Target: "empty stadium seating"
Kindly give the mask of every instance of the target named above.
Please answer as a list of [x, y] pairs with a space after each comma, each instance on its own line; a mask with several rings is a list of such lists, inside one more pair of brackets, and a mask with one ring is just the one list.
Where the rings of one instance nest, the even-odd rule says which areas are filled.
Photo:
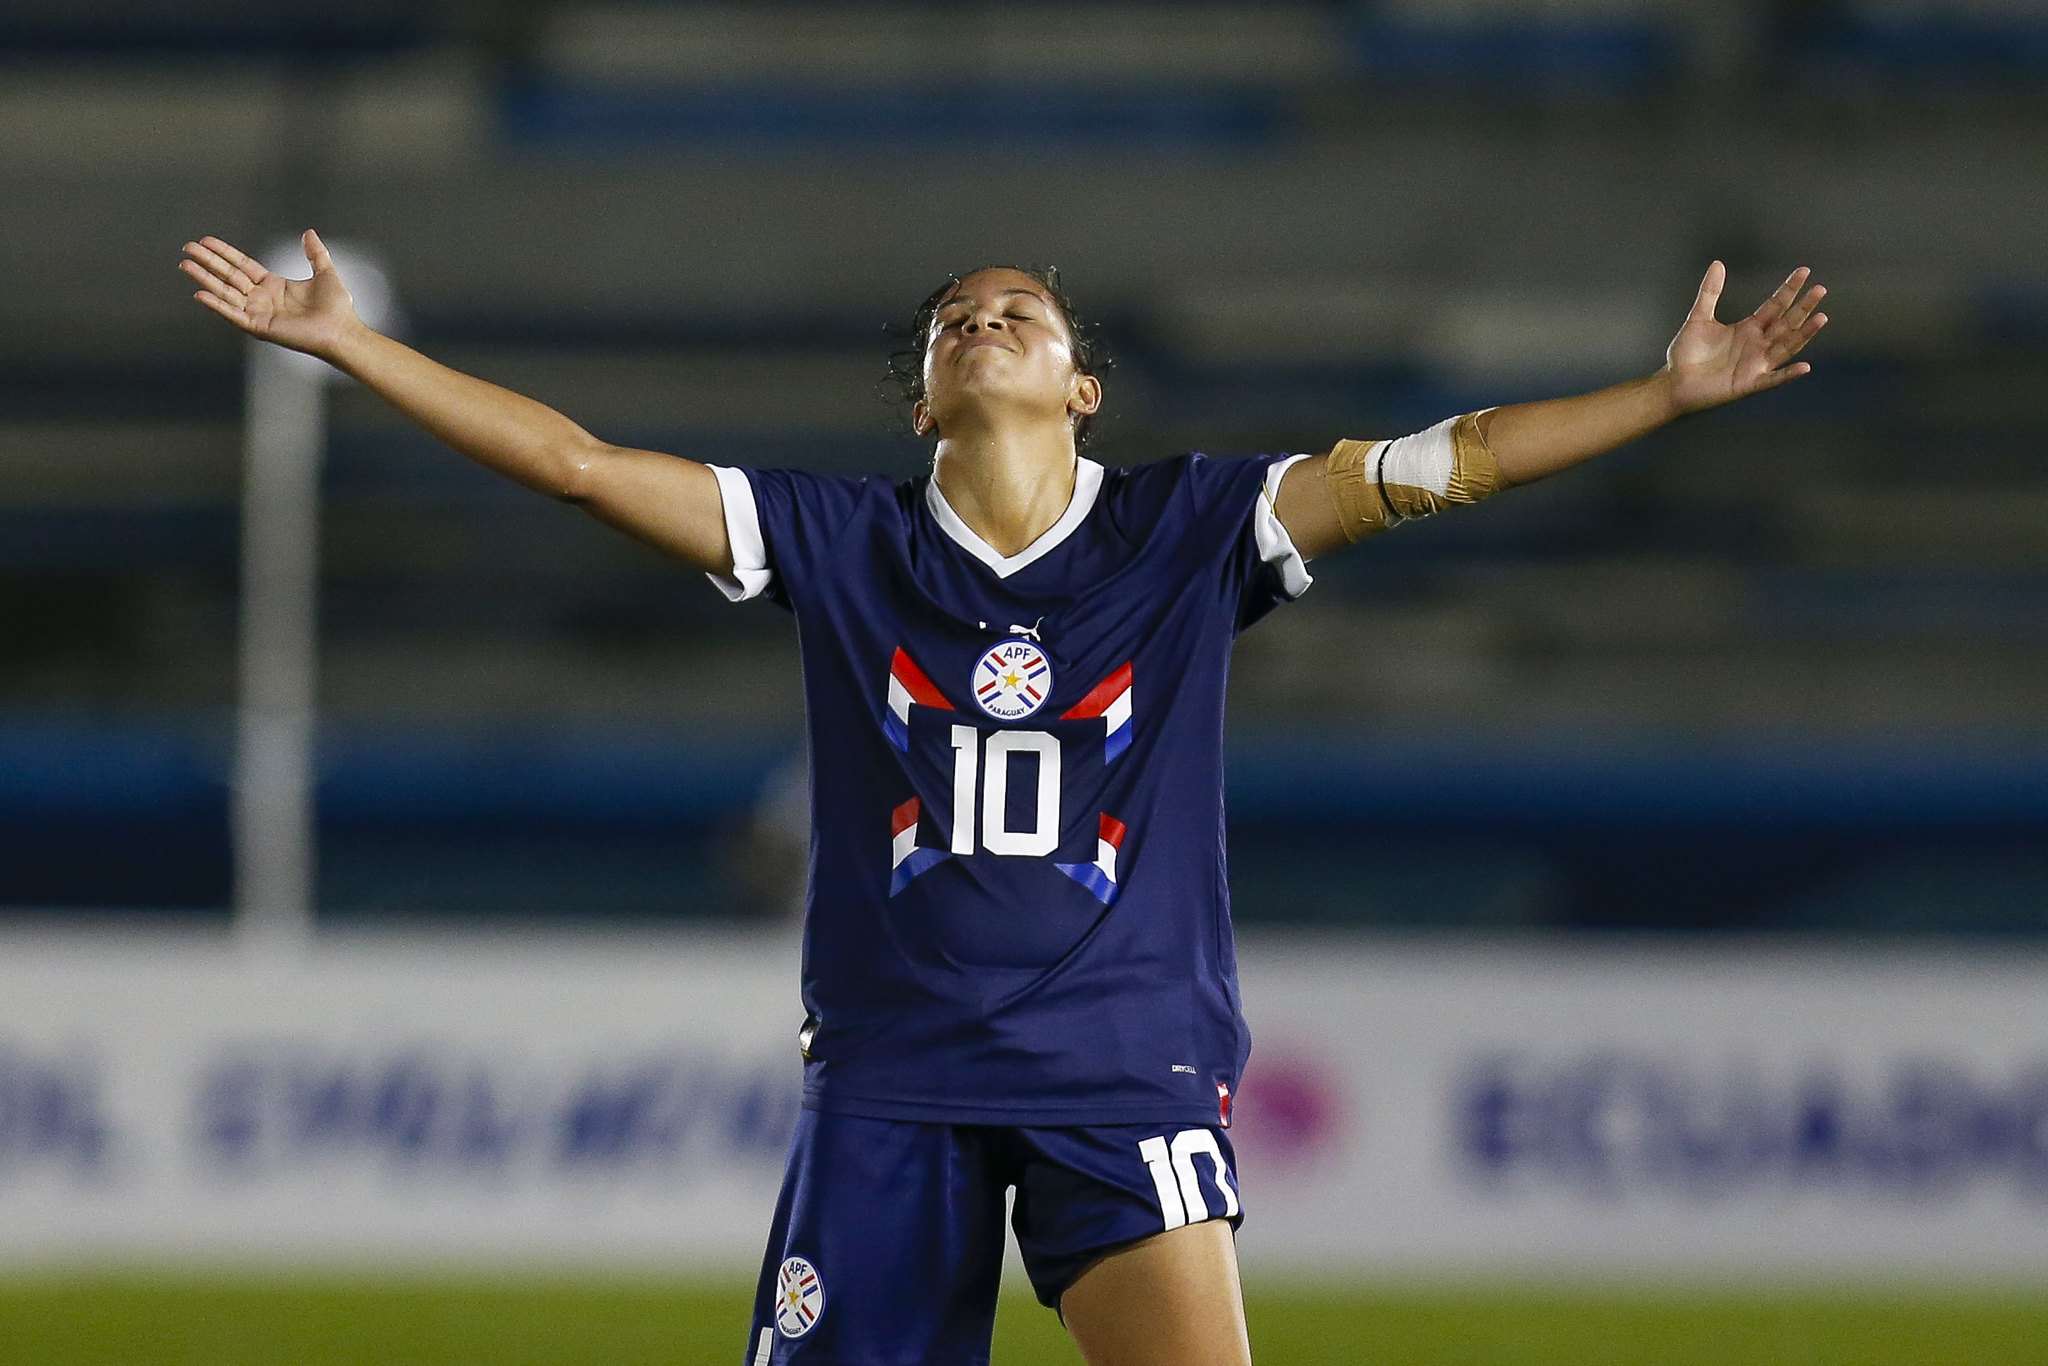
[[[1989, 763], [1985, 748], [2032, 756], [2048, 697], [2048, 426], [2037, 401], [2048, 365], [2048, 107], [2039, 78], [2048, 31], [2035, 5], [1555, 3], [491, 6], [163, 7], [0, 5], [0, 242], [49, 268], [0, 299], [0, 905], [220, 911], [228, 876], [224, 774], [233, 673], [241, 347], [171, 276], [178, 242], [207, 230], [255, 245], [308, 221], [382, 249], [423, 347], [561, 406], [602, 434], [712, 460], [910, 473], [922, 457], [876, 392], [892, 321], [948, 271], [1003, 258], [1059, 262], [1118, 352], [1100, 453], [1114, 463], [1197, 446], [1223, 454], [1398, 433], [1462, 409], [1612, 380], [1654, 366], [1709, 256], [1732, 259], [1731, 312], [1805, 262], [1834, 286], [1836, 320], [1804, 384], [1680, 427], [1589, 469], [1318, 565], [1316, 591], [1244, 639], [1236, 678], [1240, 907], [1247, 920], [1511, 929], [1545, 925], [1830, 930], [2043, 929], [2033, 768]], [[793, 638], [779, 613], [731, 609], [647, 551], [464, 466], [354, 392], [335, 393], [323, 532], [324, 908], [333, 915], [713, 916], [766, 906], [743, 854], [764, 782], [799, 744]], [[1926, 884], [1944, 857], [1987, 868], [1948, 914], [1871, 888]], [[1308, 854], [1302, 831], [1341, 834], [1386, 871], [1371, 894]], [[1789, 746], [1815, 776], [1786, 788], [1725, 756]], [[1861, 797], [1909, 780], [1950, 797], [1878, 812]], [[1658, 820], [1704, 828], [1680, 839], [1630, 803], [1667, 790], [1694, 798]], [[1643, 851], [1633, 872], [1609, 866], [1617, 841]], [[1418, 805], [1437, 814], [1427, 833], [1393, 819]]]

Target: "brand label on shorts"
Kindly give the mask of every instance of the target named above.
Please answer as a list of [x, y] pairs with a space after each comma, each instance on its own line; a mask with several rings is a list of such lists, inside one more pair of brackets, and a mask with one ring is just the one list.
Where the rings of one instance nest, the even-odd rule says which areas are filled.
[[824, 1295], [821, 1281], [815, 1268], [802, 1257], [791, 1257], [783, 1262], [778, 1272], [776, 1327], [787, 1338], [798, 1338], [809, 1332], [822, 1314]]

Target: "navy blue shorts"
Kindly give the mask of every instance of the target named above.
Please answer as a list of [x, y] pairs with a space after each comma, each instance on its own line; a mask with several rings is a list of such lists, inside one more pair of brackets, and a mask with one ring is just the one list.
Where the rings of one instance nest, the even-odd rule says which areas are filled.
[[1241, 1219], [1230, 1139], [1221, 1129], [1167, 1124], [1042, 1128], [953, 1125], [860, 1118], [808, 1110], [801, 1113], [770, 1237], [743, 1366], [986, 1366], [1003, 1255], [1005, 1191], [1016, 1187], [1013, 1224], [1027, 1272], [1040, 1302], [1052, 1307], [1084, 1270], [1112, 1250], [1191, 1222]]

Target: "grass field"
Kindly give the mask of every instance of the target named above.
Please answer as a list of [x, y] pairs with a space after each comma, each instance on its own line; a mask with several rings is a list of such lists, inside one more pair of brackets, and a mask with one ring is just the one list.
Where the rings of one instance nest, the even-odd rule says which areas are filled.
[[[586, 1281], [404, 1281], [106, 1277], [0, 1282], [0, 1362], [7, 1366], [476, 1366], [740, 1364], [749, 1298], [746, 1287]], [[1822, 1291], [1720, 1289], [1695, 1294], [1581, 1288], [1312, 1290], [1254, 1287], [1247, 1304], [1259, 1366], [1356, 1362], [1387, 1366], [1804, 1366], [2048, 1366], [2048, 1290], [1944, 1293], [1876, 1288]], [[1026, 1298], [1005, 1301], [994, 1351], [997, 1366], [1079, 1366], [1056, 1318]]]

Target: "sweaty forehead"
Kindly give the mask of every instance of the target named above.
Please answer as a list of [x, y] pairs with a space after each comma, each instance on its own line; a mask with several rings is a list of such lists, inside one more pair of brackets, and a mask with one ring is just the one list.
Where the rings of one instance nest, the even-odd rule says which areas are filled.
[[949, 304], [965, 298], [985, 297], [1015, 290], [1027, 292], [1050, 306], [1057, 307], [1049, 292], [1039, 281], [1024, 272], [1011, 269], [997, 268], [973, 272], [964, 277], [949, 290], [938, 306], [942, 308]]

